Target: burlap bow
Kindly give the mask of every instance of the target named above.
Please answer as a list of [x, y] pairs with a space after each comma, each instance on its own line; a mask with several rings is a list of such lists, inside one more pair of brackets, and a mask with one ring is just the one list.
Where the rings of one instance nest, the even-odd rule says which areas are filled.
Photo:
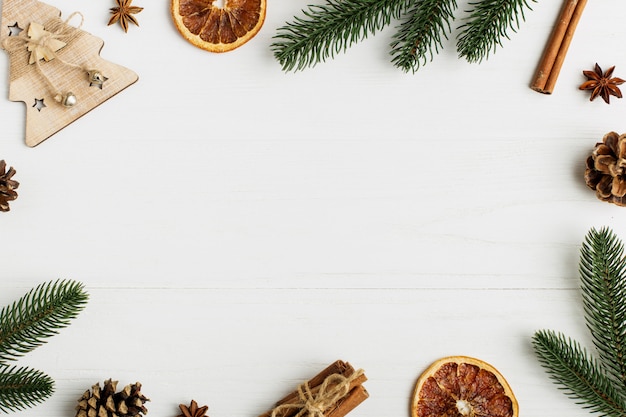
[[[64, 41], [76, 30], [82, 26], [83, 18], [80, 13], [76, 12], [69, 16], [67, 20], [63, 22], [58, 19], [54, 19], [47, 22], [45, 26], [36, 22], [31, 22], [25, 36], [22, 31], [18, 36], [10, 36], [4, 39], [2, 46], [9, 52], [13, 52], [22, 48], [25, 46], [29, 53], [30, 51], [29, 64], [37, 63], [42, 59], [49, 61], [56, 57], [56, 52], [67, 45]], [[68, 22], [75, 16], [80, 16], [81, 21], [78, 27], [69, 26]]]
[[56, 34], [45, 30], [42, 24], [32, 22], [29, 26], [28, 32], [27, 49], [30, 53], [29, 64], [32, 64], [41, 59], [49, 61], [55, 58], [56, 56], [55, 52], [64, 47], [66, 43], [58, 39]]

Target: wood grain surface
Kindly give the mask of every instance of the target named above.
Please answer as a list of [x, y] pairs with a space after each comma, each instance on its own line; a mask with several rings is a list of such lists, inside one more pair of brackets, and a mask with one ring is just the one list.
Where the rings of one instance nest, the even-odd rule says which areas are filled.
[[530, 336], [541, 328], [560, 330], [592, 348], [584, 323], [577, 271], [580, 245], [589, 228], [608, 226], [626, 240], [626, 210], [599, 201], [583, 182], [584, 160], [607, 131], [626, 132], [626, 101], [614, 99], [610, 106], [578, 89], [586, 69], [616, 65], [615, 76], [625, 77], [626, 4], [621, 0], [588, 3], [552, 96], [532, 92], [529, 85], [561, 5], [559, 1], [534, 2], [518, 32], [481, 65], [457, 59], [453, 39], [468, 4], [460, 0], [453, 36], [438, 55], [413, 76], [392, 67], [388, 52], [393, 26], [310, 71], [284, 74], [269, 49], [276, 29], [306, 6], [306, 2], [269, 1], [265, 25], [253, 40], [231, 53], [214, 55], [197, 49], [180, 37], [170, 20], [168, 1], [133, 0], [144, 9], [126, 35], [119, 26], [106, 26], [112, 1], [48, 0], [66, 16], [77, 10], [85, 16], [84, 29], [106, 42], [101, 57], [132, 69], [141, 77], [137, 83], [33, 149], [24, 144], [24, 105], [8, 100], [8, 58], [0, 53], [0, 158], [16, 168], [20, 189], [9, 213], [0, 213], [0, 304], [7, 304], [41, 281], [68, 277], [84, 282], [91, 295], [88, 307], [71, 326], [19, 362], [47, 371], [57, 382], [56, 394], [43, 405], [18, 414], [35, 417], [73, 417], [75, 402], [90, 385], [111, 377], [123, 383], [142, 382], [151, 416], [177, 416], [179, 403], [208, 404], [210, 417], [255, 417], [334, 360], [342, 359], [367, 372], [370, 398], [349, 414], [355, 417], [408, 417], [411, 392], [419, 374], [438, 357], [461, 354], [481, 358], [498, 368], [512, 386], [524, 417], [589, 415], [554, 386], [533, 355]]

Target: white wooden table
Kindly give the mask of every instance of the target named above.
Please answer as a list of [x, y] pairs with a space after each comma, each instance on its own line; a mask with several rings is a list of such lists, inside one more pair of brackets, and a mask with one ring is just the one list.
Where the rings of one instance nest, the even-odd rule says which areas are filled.
[[297, 14], [308, 2], [269, 0], [267, 19], [258, 37], [234, 52], [214, 56], [186, 43], [171, 24], [168, 1], [134, 1], [145, 8], [127, 34], [106, 24], [113, 1], [49, 0], [66, 15], [79, 10], [85, 17], [84, 29], [105, 40], [102, 57], [137, 71], [139, 82], [32, 150], [23, 144], [24, 105], [8, 101], [8, 57], [0, 53], [0, 158], [16, 168], [21, 187], [10, 213], [0, 213], [0, 304], [6, 305], [39, 283], [61, 277], [84, 281], [91, 296], [88, 307], [71, 326], [19, 362], [48, 372], [57, 382], [57, 393], [42, 405], [18, 414], [36, 417], [73, 417], [75, 401], [94, 383], [108, 378], [143, 383], [151, 416], [176, 417], [179, 405], [194, 399], [209, 406], [210, 417], [253, 417], [339, 357], [366, 371], [370, 398], [350, 414], [356, 417], [408, 417], [409, 398], [417, 377], [435, 358], [459, 354], [478, 357], [496, 366], [511, 383], [524, 417], [589, 415], [553, 386], [533, 354], [530, 337], [540, 328], [557, 329], [592, 347], [584, 322], [577, 271], [579, 246], [590, 227], [609, 226], [626, 240], [626, 209], [599, 202], [583, 182], [584, 159], [607, 131], [626, 132], [626, 101], [613, 99], [610, 107], [578, 90], [584, 68], [617, 66], [615, 76], [626, 77], [624, 0], [589, 1], [553, 96], [543, 96], [527, 88], [562, 2], [547, 0], [536, 3], [518, 32], [487, 61], [477, 66], [457, 59], [452, 38], [437, 57], [414, 75], [402, 73], [388, 62], [391, 27], [313, 70], [284, 74], [268, 49], [277, 28]]

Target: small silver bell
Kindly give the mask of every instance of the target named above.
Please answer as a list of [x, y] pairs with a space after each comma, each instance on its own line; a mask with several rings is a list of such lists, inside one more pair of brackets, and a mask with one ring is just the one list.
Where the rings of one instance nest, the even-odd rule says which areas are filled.
[[68, 107], [72, 107], [76, 105], [77, 103], [77, 99], [75, 95], [71, 92], [67, 92], [63, 97], [61, 102], [63, 106]]
[[103, 75], [99, 70], [93, 69], [88, 71], [88, 79], [90, 83], [89, 86], [98, 86], [101, 90], [104, 83], [108, 78]]

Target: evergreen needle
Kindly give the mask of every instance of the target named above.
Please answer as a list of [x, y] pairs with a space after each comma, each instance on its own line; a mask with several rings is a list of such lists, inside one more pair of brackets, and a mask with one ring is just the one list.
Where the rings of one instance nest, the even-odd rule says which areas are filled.
[[71, 319], [75, 318], [87, 303], [88, 297], [81, 283], [69, 280], [59, 280], [39, 285], [15, 302], [0, 311], [0, 363], [15, 359], [45, 343], [45, 339], [58, 333], [60, 329], [68, 326]]
[[587, 351], [577, 343], [559, 333], [543, 330], [536, 333], [533, 338], [533, 345], [540, 362], [546, 369], [551, 378], [562, 387], [566, 394], [591, 411], [607, 416], [617, 417], [626, 415], [626, 405], [623, 399], [614, 388], [610, 379], [602, 373], [602, 369], [598, 362], [588, 356]]
[[519, 28], [520, 20], [524, 20], [524, 9], [531, 9], [527, 0], [481, 0], [468, 3], [471, 8], [465, 24], [460, 27], [461, 31], [457, 41], [457, 50], [460, 57], [464, 57], [470, 62], [479, 62], [487, 58], [492, 50], [495, 52], [497, 46], [502, 46], [502, 38], [509, 38], [508, 33], [509, 28], [514, 32]]
[[333, 57], [338, 53], [344, 51], [350, 46], [390, 24], [391, 20], [399, 18], [411, 2], [411, 0], [327, 0], [326, 5], [310, 5], [307, 10], [303, 10], [304, 18], [295, 17], [293, 21], [280, 28], [274, 38], [275, 42], [271, 46], [275, 57], [285, 71], [301, 70]]
[[564, 389], [567, 394], [585, 407], [604, 416], [617, 417], [626, 417], [626, 261], [622, 242], [607, 227], [598, 231], [591, 229], [582, 245], [580, 263], [581, 288], [586, 322], [599, 358], [593, 359], [581, 345], [559, 333], [547, 330], [538, 331], [533, 338], [533, 345], [540, 362], [554, 381]]
[[16, 411], [32, 406], [47, 399], [53, 393], [54, 383], [50, 377], [38, 370], [12, 367], [5, 362], [14, 360], [41, 345], [50, 337], [69, 324], [87, 304], [88, 296], [82, 283], [69, 280], [58, 280], [42, 284], [34, 288], [18, 300], [0, 311], [0, 412]]
[[[401, 20], [391, 44], [392, 63], [406, 72], [415, 71], [442, 48], [442, 40], [448, 38], [457, 5], [456, 0], [327, 0], [324, 5], [311, 5], [302, 12], [303, 17], [294, 17], [293, 21], [279, 28], [271, 46], [274, 55], [285, 71], [295, 71], [304, 69], [325, 61], [390, 24], [392, 20]], [[489, 53], [502, 43], [502, 38], [508, 38], [509, 30], [515, 32], [524, 18], [524, 9], [530, 9], [529, 3], [538, 0], [473, 0], [466, 21], [460, 28], [457, 44], [458, 54], [473, 63], [488, 58]]]
[[612, 378], [619, 382], [626, 393], [626, 261], [623, 256], [624, 248], [618, 238], [607, 229], [589, 234], [581, 250], [580, 273], [582, 282], [581, 286], [585, 311], [585, 318], [601, 360]]
[[41, 402], [50, 397], [54, 389], [54, 380], [40, 371], [34, 369], [10, 367], [5, 364], [0, 364], [0, 412], [18, 411]]
[[432, 59], [442, 46], [442, 37], [448, 40], [448, 34], [451, 30], [451, 22], [454, 18], [453, 12], [457, 7], [456, 0], [422, 0], [413, 2], [406, 14], [408, 18], [398, 27], [398, 31], [394, 36], [394, 40], [391, 44], [393, 58], [392, 63], [406, 72], [418, 70], [420, 66], [426, 63], [428, 57]]

